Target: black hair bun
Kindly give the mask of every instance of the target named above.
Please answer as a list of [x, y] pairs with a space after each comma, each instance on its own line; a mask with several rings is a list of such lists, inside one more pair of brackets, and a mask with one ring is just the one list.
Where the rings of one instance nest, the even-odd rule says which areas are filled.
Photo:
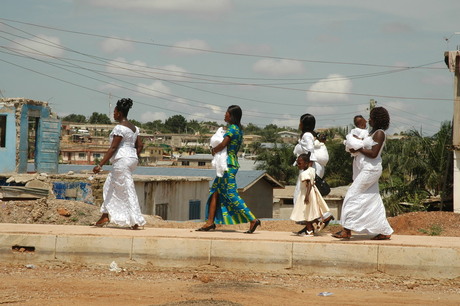
[[133, 107], [133, 103], [132, 99], [128, 98], [123, 98], [119, 100], [118, 99], [117, 106], [120, 109], [128, 110]]

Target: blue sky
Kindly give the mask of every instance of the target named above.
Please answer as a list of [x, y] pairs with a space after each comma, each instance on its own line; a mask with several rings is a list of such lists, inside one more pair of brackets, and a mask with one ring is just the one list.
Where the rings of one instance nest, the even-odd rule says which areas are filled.
[[428, 136], [438, 131], [441, 122], [453, 119], [453, 76], [444, 63], [444, 51], [455, 50], [460, 43], [460, 25], [460, 2], [456, 0], [425, 1], [411, 0], [364, 1], [350, 0], [282, 0], [142, 0], [120, 1], [102, 0], [60, 1], [42, 0], [3, 0], [0, 15], [0, 97], [22, 97], [50, 102], [53, 111], [63, 116], [73, 113], [89, 116], [93, 112], [110, 114], [117, 100], [122, 97], [131, 97], [135, 103], [129, 118], [144, 122], [167, 118], [178, 113], [190, 120], [223, 122], [224, 112], [229, 105], [238, 104], [243, 108], [243, 124], [252, 123], [261, 126], [273, 123], [279, 126], [297, 127], [300, 115], [307, 112], [316, 116], [318, 128], [350, 125], [355, 114], [368, 115], [369, 100], [374, 99], [389, 110], [392, 120], [390, 134], [415, 128]]

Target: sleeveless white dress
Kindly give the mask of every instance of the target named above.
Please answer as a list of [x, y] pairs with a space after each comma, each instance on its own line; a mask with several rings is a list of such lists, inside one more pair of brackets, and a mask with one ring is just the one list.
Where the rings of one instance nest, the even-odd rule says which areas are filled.
[[360, 153], [355, 157], [359, 162], [359, 172], [352, 184], [348, 190], [343, 203], [341, 219], [341, 225], [345, 228], [359, 233], [391, 235], [393, 231], [387, 220], [385, 209], [382, 199], [379, 193], [379, 187], [378, 182], [382, 172], [382, 163], [381, 154], [384, 144], [384, 142], [376, 158], [370, 158]]
[[135, 132], [123, 125], [116, 125], [110, 135], [110, 142], [112, 142], [114, 136], [119, 136], [123, 137], [117, 150], [110, 160], [113, 166], [113, 170], [108, 175], [103, 188], [103, 193], [104, 201], [101, 207], [101, 213], [109, 213], [110, 222], [122, 226], [133, 226], [136, 224], [140, 226], [144, 225], [146, 222], [141, 212], [132, 176], [132, 172], [137, 168], [138, 160], [135, 145], [136, 140], [140, 130], [137, 126]]

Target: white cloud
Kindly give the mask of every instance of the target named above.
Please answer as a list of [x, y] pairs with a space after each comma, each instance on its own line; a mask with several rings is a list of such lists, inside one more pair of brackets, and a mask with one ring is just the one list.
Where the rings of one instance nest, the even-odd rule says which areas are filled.
[[106, 53], [113, 53], [123, 51], [133, 51], [134, 49], [133, 43], [125, 40], [121, 40], [117, 37], [112, 37], [114, 38], [108, 38], [102, 41], [100, 45], [102, 50]]
[[241, 43], [231, 46], [230, 49], [231, 51], [236, 53], [251, 54], [261, 55], [260, 54], [268, 55], [272, 53], [272, 48], [270, 45], [266, 44], [248, 44]]
[[141, 76], [143, 73], [148, 72], [147, 67], [147, 66], [144, 62], [140, 61], [137, 60], [130, 63], [128, 62], [123, 58], [119, 57], [114, 60], [109, 62], [106, 66], [106, 71], [110, 73], [117, 74], [119, 74], [129, 76]]
[[220, 14], [228, 12], [232, 9], [233, 5], [231, 0], [151, 0], [134, 0], [124, 1], [102, 0], [85, 0], [84, 3], [97, 7], [108, 8], [112, 8], [122, 10], [126, 10], [138, 12], [159, 13], [169, 12], [172, 13], [188, 13], [211, 14]]
[[156, 112], [146, 111], [148, 112], [143, 112], [140, 117], [140, 121], [144, 123], [147, 122], [155, 121], [156, 120], [160, 120], [164, 122], [167, 118], [170, 118], [163, 112]]
[[200, 54], [204, 52], [200, 50], [210, 50], [210, 47], [205, 41], [196, 39], [194, 40], [187, 40], [178, 42], [174, 44], [172, 48], [170, 48], [170, 53], [174, 55], [189, 55]]
[[273, 76], [290, 75], [297, 74], [301, 74], [305, 72], [305, 69], [302, 62], [299, 61], [282, 59], [281, 60], [273, 59], [263, 59], [256, 62], [253, 66], [253, 71], [257, 73]]
[[183, 68], [176, 65], [165, 65], [167, 66], [162, 66], [155, 69], [156, 73], [158, 74], [158, 78], [161, 79], [173, 81], [182, 80], [184, 79], [184, 76], [187, 72], [187, 70]]
[[451, 75], [431, 75], [421, 79], [421, 83], [423, 84], [437, 86], [441, 86], [452, 85], [453, 83], [453, 76]]
[[337, 74], [331, 74], [325, 79], [323, 79], [312, 85], [307, 92], [306, 98], [308, 103], [326, 102], [342, 102], [350, 100], [347, 94], [340, 94], [343, 93], [347, 93], [351, 92], [352, 84], [351, 80], [341, 75]]
[[24, 53], [33, 57], [59, 57], [63, 55], [64, 51], [61, 46], [60, 39], [57, 37], [48, 36], [43, 34], [40, 34], [31, 39], [16, 39], [11, 45], [12, 48], [19, 49], [19, 51]]
[[292, 117], [294, 116], [283, 114], [285, 115], [282, 115], [278, 118], [277, 119], [273, 119], [271, 123], [276, 125], [279, 127], [286, 127], [297, 128], [299, 124], [299, 120], [300, 116], [298, 117]]
[[137, 89], [137, 90], [140, 94], [148, 96], [161, 97], [169, 98], [171, 93], [171, 92], [170, 88], [163, 84], [163, 82], [159, 81], [154, 81], [153, 83], [149, 85], [145, 84], [138, 84]]
[[407, 33], [414, 32], [414, 29], [410, 26], [407, 24], [396, 22], [389, 22], [391, 23], [387, 23], [382, 26], [382, 32], [385, 33], [390, 34]]

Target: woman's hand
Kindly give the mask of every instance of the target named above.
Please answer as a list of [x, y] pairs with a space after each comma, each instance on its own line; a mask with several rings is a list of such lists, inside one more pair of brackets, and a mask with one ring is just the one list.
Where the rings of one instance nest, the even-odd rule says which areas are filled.
[[93, 173], [97, 174], [98, 173], [102, 170], [102, 167], [100, 165], [96, 165], [93, 169]]

